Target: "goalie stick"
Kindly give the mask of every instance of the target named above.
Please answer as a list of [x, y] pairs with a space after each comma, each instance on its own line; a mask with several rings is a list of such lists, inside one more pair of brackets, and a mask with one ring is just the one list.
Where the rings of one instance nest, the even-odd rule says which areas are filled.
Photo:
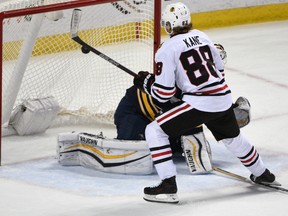
[[81, 45], [84, 50], [87, 49], [85, 50], [91, 51], [105, 60], [109, 62], [117, 67], [122, 70], [134, 77], [135, 77], [139, 76], [134, 72], [122, 65], [103, 53], [97, 50], [82, 40], [78, 35], [78, 29], [81, 18], [81, 13], [83, 12], [79, 9], [74, 9], [72, 14], [70, 30], [70, 34], [72, 39], [76, 42]]
[[278, 186], [273, 185], [269, 185], [261, 183], [255, 183], [251, 181], [251, 180], [247, 178], [236, 174], [222, 169], [217, 167], [213, 166], [213, 171], [220, 173], [233, 178], [238, 180], [241, 181], [252, 184], [253, 185], [259, 186], [263, 187], [267, 189], [278, 190], [276, 191], [282, 192], [286, 194], [288, 193], [288, 189]]

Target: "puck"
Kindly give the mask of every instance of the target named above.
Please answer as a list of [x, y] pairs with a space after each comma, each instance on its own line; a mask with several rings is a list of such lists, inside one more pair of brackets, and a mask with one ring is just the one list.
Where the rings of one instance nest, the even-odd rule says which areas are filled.
[[91, 51], [87, 48], [88, 47], [83, 46], [81, 48], [82, 53], [87, 54]]

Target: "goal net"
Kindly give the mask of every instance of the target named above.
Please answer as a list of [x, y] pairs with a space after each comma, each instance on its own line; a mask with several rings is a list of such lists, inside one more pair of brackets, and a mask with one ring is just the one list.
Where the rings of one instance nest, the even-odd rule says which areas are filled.
[[3, 20], [2, 31], [2, 96], [2, 129], [8, 125], [11, 114], [15, 108], [25, 100], [52, 97], [56, 100], [61, 108], [53, 125], [72, 124], [79, 124], [95, 122], [113, 123], [114, 112], [126, 89], [132, 85], [133, 77], [91, 52], [87, 54], [82, 53], [80, 45], [71, 39], [70, 32], [70, 25], [73, 8], [78, 8], [82, 10], [82, 15], [79, 27], [79, 36], [87, 43], [136, 73], [141, 70], [153, 71], [154, 63], [154, 53], [160, 42], [160, 19], [154, 16], [161, 13], [161, 1], [155, 0], [126, 0], [120, 1], [98, 0], [17, 0], [11, 0], [0, 4], [1, 16]]

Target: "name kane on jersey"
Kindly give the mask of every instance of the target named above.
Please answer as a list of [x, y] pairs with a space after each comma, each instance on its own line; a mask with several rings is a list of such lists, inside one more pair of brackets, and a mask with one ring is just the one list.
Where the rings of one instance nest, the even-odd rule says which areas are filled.
[[183, 41], [187, 47], [187, 48], [198, 45], [202, 45], [202, 44], [199, 40], [199, 36], [192, 36], [194, 37], [189, 37], [185, 39], [183, 39]]

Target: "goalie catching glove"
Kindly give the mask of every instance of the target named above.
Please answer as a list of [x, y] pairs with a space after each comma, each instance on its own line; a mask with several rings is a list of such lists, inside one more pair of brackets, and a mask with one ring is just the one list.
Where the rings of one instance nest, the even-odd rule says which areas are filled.
[[155, 75], [150, 73], [146, 71], [140, 71], [138, 74], [138, 76], [134, 78], [133, 82], [135, 86], [142, 90], [146, 93], [150, 95], [151, 91], [151, 87], [155, 80]]

